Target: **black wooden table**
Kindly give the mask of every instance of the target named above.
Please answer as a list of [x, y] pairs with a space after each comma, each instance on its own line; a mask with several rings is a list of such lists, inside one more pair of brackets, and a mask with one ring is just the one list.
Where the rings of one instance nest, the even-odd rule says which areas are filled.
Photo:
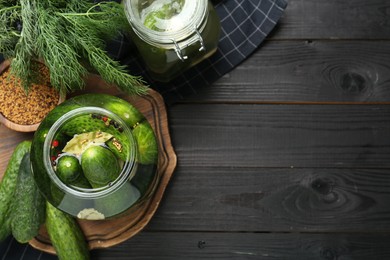
[[304, 0], [290, 0], [284, 16], [273, 32], [256, 52], [250, 58], [210, 87], [168, 107], [169, 122], [172, 139], [178, 158], [178, 165], [158, 211], [146, 229], [126, 242], [108, 249], [92, 251], [92, 259], [338, 259], [390, 259], [390, 1], [386, 0]]
[[319, 0], [290, 0], [283, 18], [258, 51], [242, 64], [210, 87], [168, 108], [170, 128], [174, 146], [178, 157], [178, 166], [160, 207], [148, 227], [138, 235], [124, 243], [109, 249], [92, 252], [95, 259], [390, 259], [390, 1], [382, 0], [323, 1]]

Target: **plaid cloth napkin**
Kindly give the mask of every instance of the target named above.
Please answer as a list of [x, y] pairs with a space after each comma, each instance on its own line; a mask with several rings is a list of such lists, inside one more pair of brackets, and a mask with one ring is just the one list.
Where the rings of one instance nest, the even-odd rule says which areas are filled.
[[[107, 50], [112, 56], [128, 66], [132, 75], [142, 75], [149, 85], [161, 93], [168, 104], [172, 103], [194, 93], [200, 88], [208, 86], [238, 65], [253, 53], [272, 30], [283, 13], [287, 5], [286, 0], [214, 0], [216, 10], [221, 20], [221, 36], [217, 52], [212, 56], [184, 73], [169, 83], [156, 82], [151, 79], [145, 70], [140, 57], [134, 52], [135, 48], [129, 40], [122, 35], [108, 44]], [[56, 256], [50, 255], [37, 250], [28, 245], [23, 245], [16, 242], [11, 236], [0, 244], [0, 260], [12, 260], [21, 259], [42, 260], [57, 259]], [[0, 54], [0, 61], [3, 59]]]

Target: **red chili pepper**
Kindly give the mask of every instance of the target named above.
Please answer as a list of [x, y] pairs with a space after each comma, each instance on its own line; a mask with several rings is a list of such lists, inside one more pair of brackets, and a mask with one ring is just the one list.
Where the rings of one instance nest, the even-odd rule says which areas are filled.
[[105, 122], [107, 122], [108, 118], [109, 117], [104, 116], [103, 118], [102, 116], [102, 120]]
[[53, 140], [52, 145], [54, 147], [58, 147], [59, 143], [59, 141], [57, 140]]

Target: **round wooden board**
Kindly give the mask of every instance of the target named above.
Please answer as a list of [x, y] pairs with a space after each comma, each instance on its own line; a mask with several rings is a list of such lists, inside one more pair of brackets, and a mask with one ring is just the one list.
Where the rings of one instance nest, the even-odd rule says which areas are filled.
[[[139, 96], [128, 96], [112, 88], [107, 88], [107, 86], [99, 77], [92, 75], [87, 81], [87, 86], [85, 90], [75, 94], [92, 93], [90, 92], [112, 94], [120, 97], [126, 100], [132, 104], [143, 113], [150, 123], [155, 131], [159, 147], [159, 154], [158, 171], [160, 178], [156, 188], [151, 197], [135, 208], [128, 211], [115, 218], [106, 220], [96, 221], [91, 221], [79, 220], [79, 223], [84, 233], [89, 244], [89, 249], [106, 248], [118, 244], [132, 237], [144, 228], [151, 219], [157, 209], [176, 166], [177, 158], [171, 143], [168, 126], [166, 109], [163, 99], [158, 93], [151, 89], [149, 90], [147, 95]], [[5, 128], [4, 126], [0, 126], [0, 155], [1, 167], [0, 177], [4, 173], [7, 162], [12, 153], [13, 149], [20, 141], [33, 138], [31, 134], [18, 133]], [[56, 254], [52, 246], [44, 225], [43, 225], [38, 236], [28, 243], [35, 248], [49, 253]], [[3, 139], [5, 143], [1, 144]]]

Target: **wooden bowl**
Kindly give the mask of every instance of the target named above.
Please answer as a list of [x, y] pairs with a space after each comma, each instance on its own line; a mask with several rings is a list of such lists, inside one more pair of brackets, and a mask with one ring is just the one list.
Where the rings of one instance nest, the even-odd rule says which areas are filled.
[[[15, 131], [22, 132], [32, 132], [36, 131], [40, 123], [32, 124], [28, 125], [24, 125], [16, 123], [8, 119], [0, 113], [0, 123], [5, 125], [6, 127]], [[10, 64], [10, 60], [6, 60], [0, 64], [0, 75], [6, 70], [9, 68]], [[58, 104], [62, 103], [65, 99], [65, 97], [60, 96], [58, 103]]]

